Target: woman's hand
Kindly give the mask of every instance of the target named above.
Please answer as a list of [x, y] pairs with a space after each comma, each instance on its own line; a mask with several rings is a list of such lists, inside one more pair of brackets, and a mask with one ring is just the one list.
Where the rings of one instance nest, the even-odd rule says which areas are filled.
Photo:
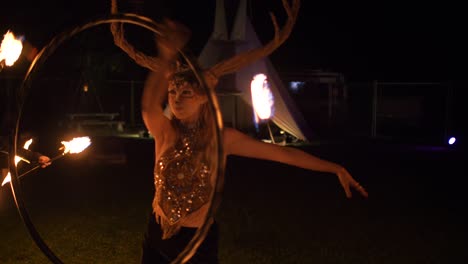
[[161, 35], [157, 36], [156, 42], [159, 50], [162, 54], [159, 54], [167, 59], [173, 59], [175, 55], [177, 55], [179, 49], [181, 49], [186, 45], [189, 40], [191, 36], [191, 32], [189, 28], [179, 22], [168, 19], [165, 19], [161, 25], [160, 29]]
[[347, 199], [352, 197], [352, 193], [350, 189], [351, 187], [353, 188], [366, 198], [368, 197], [368, 194], [364, 187], [362, 186], [355, 180], [353, 178], [348, 171], [344, 168], [340, 168], [336, 174], [337, 175], [340, 182], [345, 191]]
[[50, 165], [51, 163], [50, 158], [46, 156], [40, 156], [38, 160], [38, 163], [42, 166], [40, 167], [44, 168]]

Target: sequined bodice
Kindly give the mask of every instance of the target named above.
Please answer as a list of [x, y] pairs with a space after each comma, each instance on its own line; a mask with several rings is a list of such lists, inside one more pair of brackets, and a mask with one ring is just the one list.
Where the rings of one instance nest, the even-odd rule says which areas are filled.
[[198, 209], [208, 202], [212, 188], [210, 181], [210, 171], [205, 161], [201, 160], [198, 156], [193, 144], [195, 137], [194, 133], [185, 133], [177, 143], [171, 148], [166, 151], [157, 162], [155, 169], [155, 181], [156, 193], [155, 202], [162, 210], [167, 220], [171, 226], [176, 223], [181, 219]]

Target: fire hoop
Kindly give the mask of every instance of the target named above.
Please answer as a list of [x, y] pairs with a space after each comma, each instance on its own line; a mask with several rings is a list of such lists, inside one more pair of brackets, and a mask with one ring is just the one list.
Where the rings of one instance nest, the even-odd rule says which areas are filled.
[[[29, 233], [36, 244], [45, 255], [54, 263], [63, 263], [47, 245], [35, 227], [28, 213], [22, 194], [17, 168], [14, 162], [14, 157], [16, 154], [16, 146], [18, 138], [18, 133], [21, 115], [23, 106], [27, 93], [31, 86], [33, 76], [37, 70], [60, 45], [78, 33], [99, 25], [108, 24], [116, 22], [132, 24], [149, 30], [156, 34], [161, 34], [157, 24], [149, 18], [133, 14], [116, 14], [102, 18], [98, 18], [60, 34], [55, 37], [40, 51], [32, 62], [25, 76], [16, 98], [18, 100], [17, 107], [13, 112], [16, 122], [9, 136], [9, 153], [15, 154], [10, 156], [9, 163], [11, 175], [11, 187], [14, 200], [19, 213]], [[186, 263], [193, 255], [204, 239], [212, 223], [212, 219], [220, 202], [222, 190], [222, 175], [224, 175], [225, 163], [223, 158], [224, 154], [221, 142], [222, 119], [217, 100], [214, 91], [208, 89], [203, 78], [193, 59], [179, 50], [181, 57], [186, 60], [191, 69], [202, 84], [208, 95], [210, 109], [215, 116], [216, 128], [217, 154], [217, 175], [215, 183], [214, 190], [211, 195], [211, 202], [209, 206], [208, 212], [203, 224], [196, 232], [191, 240], [172, 263]]]

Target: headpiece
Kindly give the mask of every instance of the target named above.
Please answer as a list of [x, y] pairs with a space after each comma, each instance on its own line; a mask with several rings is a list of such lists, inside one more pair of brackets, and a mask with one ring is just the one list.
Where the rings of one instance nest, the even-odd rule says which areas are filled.
[[174, 72], [169, 78], [169, 82], [171, 82], [174, 86], [178, 87], [182, 85], [186, 82], [190, 83], [191, 84], [199, 84], [197, 76], [196, 76], [192, 70], [188, 65], [177, 62], [175, 71]]

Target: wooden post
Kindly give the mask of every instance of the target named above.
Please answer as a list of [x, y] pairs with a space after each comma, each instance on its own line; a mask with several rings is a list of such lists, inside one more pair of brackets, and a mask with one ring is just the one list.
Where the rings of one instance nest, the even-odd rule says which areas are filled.
[[267, 122], [267, 126], [271, 140], [273, 144], [276, 144], [275, 140], [270, 127], [270, 121], [268, 118]]

